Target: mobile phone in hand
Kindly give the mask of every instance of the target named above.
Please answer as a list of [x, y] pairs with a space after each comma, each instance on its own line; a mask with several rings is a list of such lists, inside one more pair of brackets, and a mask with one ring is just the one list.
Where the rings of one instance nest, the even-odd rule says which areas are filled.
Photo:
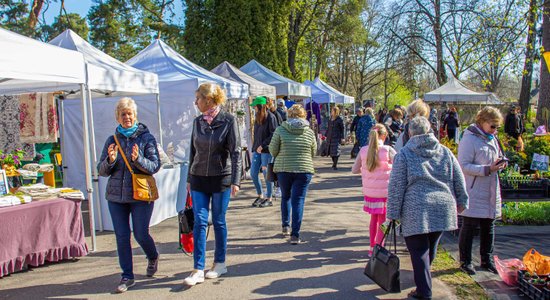
[[508, 159], [504, 157], [502, 158], [501, 158], [497, 161], [496, 165], [501, 165], [501, 164], [509, 162], [509, 159]]

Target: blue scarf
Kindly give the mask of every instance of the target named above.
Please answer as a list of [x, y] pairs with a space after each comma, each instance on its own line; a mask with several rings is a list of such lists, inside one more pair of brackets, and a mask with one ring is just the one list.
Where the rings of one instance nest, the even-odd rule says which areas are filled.
[[486, 132], [479, 126], [477, 126], [478, 129], [485, 134], [489, 141], [492, 141], [495, 137], [495, 135], [494, 134], [490, 134]]
[[133, 126], [129, 128], [123, 128], [120, 124], [117, 128], [117, 131], [128, 138], [130, 137], [137, 131], [138, 127], [138, 123], [136, 121]]

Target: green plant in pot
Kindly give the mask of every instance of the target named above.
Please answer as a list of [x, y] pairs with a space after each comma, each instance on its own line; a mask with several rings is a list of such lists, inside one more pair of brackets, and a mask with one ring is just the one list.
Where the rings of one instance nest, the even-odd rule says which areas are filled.
[[529, 283], [538, 288], [541, 289], [546, 285], [546, 280], [541, 278], [534, 278], [529, 280]]

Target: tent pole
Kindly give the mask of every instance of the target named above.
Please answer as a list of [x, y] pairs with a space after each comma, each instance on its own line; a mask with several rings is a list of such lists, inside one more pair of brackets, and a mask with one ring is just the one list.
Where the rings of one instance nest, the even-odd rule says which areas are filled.
[[[59, 102], [60, 120], [61, 133], [60, 144], [60, 149], [62, 159], [65, 155], [65, 122], [64, 113], [65, 115], [64, 108], [64, 99], [59, 98]], [[62, 176], [62, 182], [63, 186], [66, 186], [66, 183], [65, 176]], [[61, 166], [62, 170], [61, 174], [63, 174], [63, 158], [62, 160]]]
[[161, 147], [163, 147], [164, 146], [163, 141], [163, 135], [161, 118], [161, 114], [160, 99], [160, 93], [157, 93], [156, 95], [157, 107], [158, 123], [159, 133], [159, 139]]
[[80, 84], [81, 92], [81, 105], [83, 120], [82, 118], [83, 131], [83, 135], [85, 163], [85, 175], [87, 191], [87, 196], [89, 207], [89, 219], [90, 229], [92, 244], [92, 252], [97, 250], [95, 230], [94, 214], [93, 193], [91, 175], [90, 154], [89, 141], [88, 118], [86, 98], [84, 84]]
[[101, 205], [99, 197], [99, 187], [97, 170], [95, 166], [97, 165], [97, 158], [95, 136], [94, 123], [93, 118], [93, 114], [92, 97], [91, 90], [88, 85], [87, 89], [89, 110], [88, 111], [90, 128], [89, 126], [90, 135], [91, 147], [90, 145], [92, 164], [92, 173], [93, 187], [95, 191], [93, 200], [98, 212], [99, 231], [103, 233], [103, 229], [102, 214]]

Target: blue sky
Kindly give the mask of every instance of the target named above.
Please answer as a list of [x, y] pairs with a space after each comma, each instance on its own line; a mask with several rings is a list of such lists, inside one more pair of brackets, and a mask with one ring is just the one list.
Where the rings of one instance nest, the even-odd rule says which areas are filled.
[[[84, 17], [87, 15], [90, 8], [93, 4], [92, 0], [65, 0], [65, 8], [68, 13], [77, 13]], [[49, 24], [53, 23], [55, 17], [59, 15], [60, 6], [60, 2], [50, 1], [49, 7], [45, 13], [45, 18], [47, 23]], [[175, 1], [175, 10], [177, 14], [173, 23], [183, 24], [182, 17], [182, 1]], [[45, 9], [46, 7], [42, 8]]]

